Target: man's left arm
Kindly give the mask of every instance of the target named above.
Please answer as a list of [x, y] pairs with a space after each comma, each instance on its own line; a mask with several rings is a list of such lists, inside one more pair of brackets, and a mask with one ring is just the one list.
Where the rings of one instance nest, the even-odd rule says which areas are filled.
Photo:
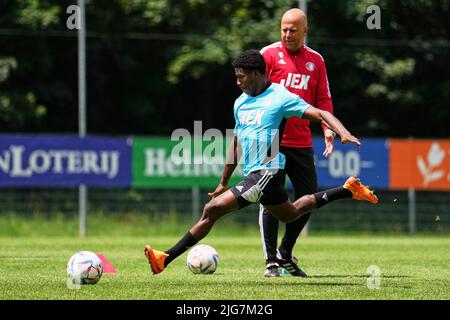
[[[316, 93], [315, 101], [316, 103], [316, 107], [322, 110], [327, 111], [333, 114], [333, 107], [327, 74], [325, 63], [322, 59], [318, 67], [318, 77]], [[334, 138], [336, 133], [326, 126], [327, 125], [322, 124], [322, 128], [324, 133], [325, 141], [325, 149], [323, 155], [326, 157], [333, 152], [334, 148]]]
[[339, 120], [333, 115], [327, 111], [321, 110], [310, 105], [303, 113], [302, 118], [314, 121], [318, 121], [325, 125], [331, 129], [339, 135], [341, 139], [341, 143], [345, 144], [350, 142], [356, 144], [358, 147], [361, 146], [359, 139], [352, 135]]

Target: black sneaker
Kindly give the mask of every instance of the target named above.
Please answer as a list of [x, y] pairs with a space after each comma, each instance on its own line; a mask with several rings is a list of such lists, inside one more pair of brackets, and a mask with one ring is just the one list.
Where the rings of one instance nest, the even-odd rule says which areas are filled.
[[292, 276], [307, 277], [307, 275], [303, 270], [298, 267], [298, 260], [294, 257], [289, 258], [291, 259], [284, 259], [279, 252], [278, 250], [277, 253], [277, 261], [280, 267], [281, 267], [287, 270]]
[[278, 272], [279, 265], [276, 263], [269, 263], [267, 264], [266, 265], [266, 270], [264, 274], [265, 277], [279, 277], [280, 275], [279, 270]]

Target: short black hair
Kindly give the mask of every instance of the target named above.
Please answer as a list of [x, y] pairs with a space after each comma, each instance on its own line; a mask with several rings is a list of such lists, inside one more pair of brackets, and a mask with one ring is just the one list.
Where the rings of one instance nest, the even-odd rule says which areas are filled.
[[255, 70], [261, 73], [261, 74], [265, 74], [266, 65], [262, 55], [258, 50], [254, 49], [250, 49], [242, 52], [233, 62], [232, 64], [234, 68], [241, 68], [244, 70]]

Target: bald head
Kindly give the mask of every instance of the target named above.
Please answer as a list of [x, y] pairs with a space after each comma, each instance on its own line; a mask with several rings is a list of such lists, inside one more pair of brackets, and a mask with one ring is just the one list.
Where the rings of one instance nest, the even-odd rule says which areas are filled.
[[302, 47], [304, 43], [304, 39], [308, 30], [307, 23], [307, 18], [305, 13], [301, 9], [293, 8], [295, 9], [290, 9], [283, 14], [281, 21], [281, 40], [289, 51], [294, 52], [298, 50]]
[[302, 10], [295, 8], [286, 11], [283, 15], [281, 20], [281, 24], [285, 23], [289, 23], [298, 24], [302, 26], [307, 26], [307, 19], [306, 14]]

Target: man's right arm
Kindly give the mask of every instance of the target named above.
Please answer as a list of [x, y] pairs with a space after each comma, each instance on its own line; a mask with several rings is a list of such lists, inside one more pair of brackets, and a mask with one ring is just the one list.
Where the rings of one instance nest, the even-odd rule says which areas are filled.
[[270, 55], [270, 50], [268, 50], [268, 47], [264, 47], [266, 48], [261, 49], [261, 53], [265, 62], [266, 66], [266, 68], [265, 72], [268, 79], [271, 80], [271, 75], [273, 67], [273, 58], [271, 54]]
[[219, 195], [228, 189], [228, 184], [231, 177], [234, 171], [237, 166], [240, 156], [240, 152], [237, 140], [237, 136], [235, 135], [232, 141], [228, 147], [225, 162], [223, 173], [220, 181], [214, 192], [207, 194], [213, 198]]

